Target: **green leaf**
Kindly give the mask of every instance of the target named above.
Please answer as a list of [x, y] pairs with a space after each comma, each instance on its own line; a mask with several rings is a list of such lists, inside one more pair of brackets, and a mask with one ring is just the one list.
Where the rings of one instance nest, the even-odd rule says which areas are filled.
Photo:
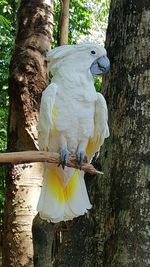
[[4, 26], [5, 27], [10, 27], [11, 25], [10, 21], [7, 19], [2, 15], [0, 15], [0, 24]]

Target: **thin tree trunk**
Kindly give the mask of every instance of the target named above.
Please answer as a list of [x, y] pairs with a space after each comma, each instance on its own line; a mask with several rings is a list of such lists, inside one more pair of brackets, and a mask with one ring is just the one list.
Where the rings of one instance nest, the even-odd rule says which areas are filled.
[[54, 266], [65, 267], [90, 267], [94, 266], [105, 267], [148, 267], [150, 256], [150, 238], [149, 234], [150, 214], [150, 203], [149, 192], [150, 184], [148, 176], [148, 163], [149, 165], [148, 152], [149, 147], [148, 140], [148, 102], [149, 96], [148, 89], [150, 82], [149, 57], [149, 31], [150, 25], [149, 14], [149, 1], [129, 1], [111, 0], [109, 23], [107, 35], [107, 47], [108, 53], [111, 63], [111, 71], [109, 77], [106, 82], [108, 85], [106, 96], [109, 108], [109, 123], [111, 135], [109, 139], [105, 142], [98, 164], [102, 166], [104, 174], [100, 179], [86, 179], [88, 186], [90, 197], [93, 207], [89, 214], [76, 219], [72, 223], [68, 224], [68, 233], [64, 235], [64, 239], [56, 256]]
[[33, 237], [34, 255], [34, 267], [51, 267], [52, 265], [52, 248], [54, 236], [54, 228], [52, 223], [48, 223], [47, 221], [43, 220], [37, 214], [33, 221], [32, 231]]
[[70, 0], [60, 0], [61, 8], [60, 21], [60, 23], [59, 27], [60, 25], [59, 33], [60, 31], [59, 41], [59, 45], [63, 45], [68, 44], [68, 38], [69, 22], [69, 8]]
[[[48, 82], [47, 67], [45, 56], [50, 46], [52, 25], [53, 16], [52, 15], [52, 1], [32, 0], [28, 1], [22, 0], [18, 10], [18, 26], [15, 47], [10, 66], [9, 86], [10, 106], [8, 140], [8, 151], [36, 150], [37, 134], [36, 128], [37, 124], [40, 98], [42, 90], [46, 87]], [[33, 217], [36, 215], [36, 205], [40, 188], [42, 172], [42, 164], [34, 163], [36, 164], [9, 165], [6, 181], [6, 196], [4, 216], [3, 253], [3, 267], [19, 267], [24, 266], [29, 267], [33, 266], [33, 250], [31, 230]]]

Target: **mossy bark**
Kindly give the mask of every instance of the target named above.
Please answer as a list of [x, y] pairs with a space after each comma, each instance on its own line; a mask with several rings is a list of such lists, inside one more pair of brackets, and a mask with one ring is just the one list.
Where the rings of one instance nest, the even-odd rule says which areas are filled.
[[55, 262], [54, 266], [65, 267], [91, 267], [95, 266], [104, 267], [148, 267], [150, 264], [150, 240], [149, 229], [150, 217], [150, 200], [149, 196], [150, 182], [148, 175], [149, 154], [148, 131], [148, 104], [149, 94], [148, 90], [150, 83], [149, 31], [150, 25], [150, 6], [149, 1], [128, 1], [112, 0], [110, 8], [109, 25], [108, 25], [106, 45], [111, 64], [111, 69], [110, 73], [106, 78], [103, 84], [104, 89], [107, 84], [107, 89], [103, 91], [107, 100], [109, 111], [109, 118], [110, 136], [103, 147], [97, 165], [104, 172], [104, 176], [86, 177], [90, 197], [93, 207], [86, 216], [82, 216], [67, 224], [68, 230], [64, 235], [64, 239], [55, 255]]
[[[51, 1], [37, 0], [29, 0], [31, 1], [22, 0], [18, 9], [17, 15], [18, 19], [18, 26], [14, 51], [11, 61], [10, 67], [9, 82], [10, 111], [9, 116], [8, 143], [8, 151], [36, 150], [37, 140], [37, 126], [39, 106], [42, 90], [46, 88], [48, 82], [47, 65], [45, 56], [50, 46], [52, 25], [53, 19]], [[4, 216], [3, 251], [3, 267], [19, 267], [24, 266], [29, 267], [33, 266], [33, 255], [32, 234], [31, 230], [33, 217], [35, 216], [42, 175], [42, 165], [36, 163], [32, 164], [9, 165], [6, 181], [6, 196]]]

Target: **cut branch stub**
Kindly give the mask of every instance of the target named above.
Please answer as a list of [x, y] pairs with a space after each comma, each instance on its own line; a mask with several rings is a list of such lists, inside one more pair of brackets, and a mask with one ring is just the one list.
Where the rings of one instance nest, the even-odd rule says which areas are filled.
[[[60, 156], [58, 153], [41, 151], [24, 151], [22, 152], [16, 152], [4, 153], [0, 153], [0, 163], [8, 163], [17, 164], [33, 162], [45, 162], [49, 163], [58, 164], [60, 163]], [[103, 173], [96, 170], [92, 164], [87, 163], [87, 159], [85, 159], [83, 164], [82, 169], [85, 172], [87, 172], [94, 175], [95, 174], [103, 174]], [[76, 161], [76, 156], [71, 154], [67, 163], [66, 166], [78, 169], [80, 169], [80, 167], [78, 163]]]

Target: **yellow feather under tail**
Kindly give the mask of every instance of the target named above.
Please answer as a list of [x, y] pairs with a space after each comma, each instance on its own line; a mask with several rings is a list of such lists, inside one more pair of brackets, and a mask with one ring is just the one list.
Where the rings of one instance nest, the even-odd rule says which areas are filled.
[[53, 168], [48, 171], [49, 180], [49, 189], [50, 191], [60, 204], [71, 200], [73, 197], [76, 191], [76, 188], [78, 176], [78, 170], [75, 170], [74, 173], [70, 179], [67, 185], [65, 186], [64, 187], [62, 179], [59, 176], [54, 168]]
[[[75, 217], [85, 214], [91, 207], [88, 196], [84, 180], [84, 172], [77, 170], [73, 170], [73, 174], [69, 180], [67, 184], [66, 183], [68, 179], [67, 170], [62, 172], [56, 167], [50, 167], [45, 170], [43, 185], [37, 209], [39, 212], [41, 218], [56, 223], [62, 221], [72, 220]], [[66, 175], [66, 182], [65, 179], [65, 173]]]

